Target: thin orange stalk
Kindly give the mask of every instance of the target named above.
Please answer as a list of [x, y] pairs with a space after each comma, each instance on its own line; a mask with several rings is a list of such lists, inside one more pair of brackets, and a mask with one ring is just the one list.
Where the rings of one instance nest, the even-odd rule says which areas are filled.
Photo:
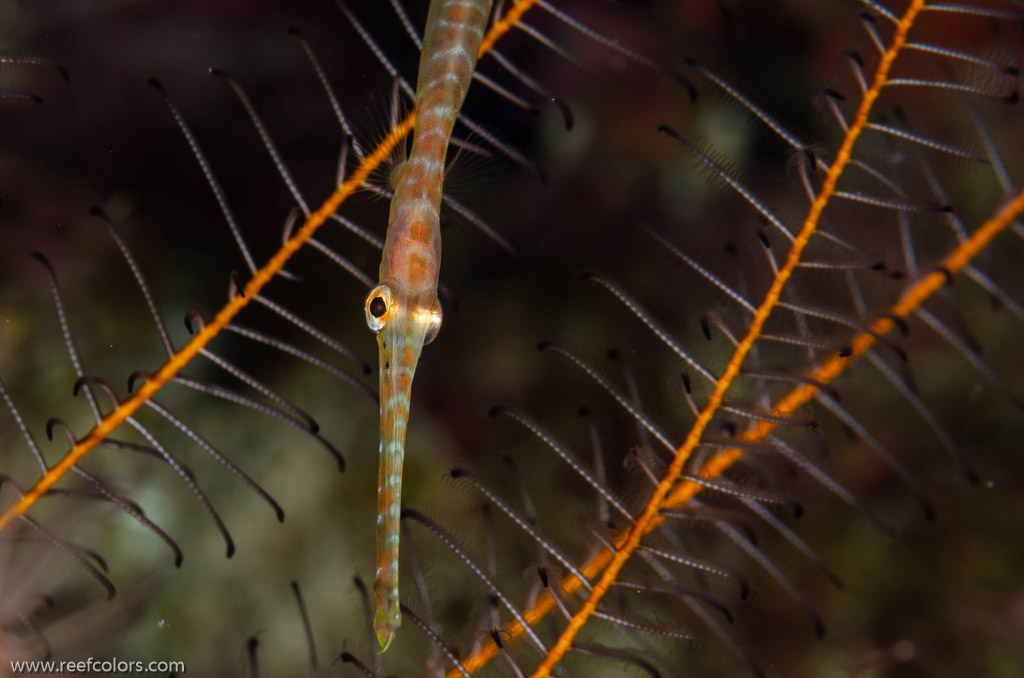
[[[877, 338], [895, 328], [894, 317], [906, 318], [944, 284], [946, 277], [942, 270], [955, 275], [1017, 217], [1024, 212], [1024, 188], [1020, 193], [955, 249], [941, 264], [938, 270], [918, 280], [885, 315], [871, 324], [871, 331], [858, 334], [851, 343], [851, 354], [846, 357], [834, 356], [814, 371], [812, 380], [824, 384], [831, 382], [872, 346]], [[792, 390], [773, 406], [772, 415], [785, 416], [807, 404], [820, 391], [818, 387], [803, 383]], [[734, 448], [721, 451], [708, 460], [699, 473], [701, 477], [713, 479], [721, 475], [742, 458], [744, 451]], [[675, 508], [683, 505], [703, 489], [695, 483], [683, 481], [665, 498], [662, 508]], [[462, 663], [471, 674], [484, 665], [499, 652], [496, 645], [488, 643]], [[611, 560], [611, 552], [603, 548], [580, 569], [589, 579]], [[545, 594], [524, 616], [531, 624], [543, 618], [553, 607], [552, 596]], [[776, 424], [763, 421], [740, 437], [747, 442], [759, 442], [776, 428]], [[518, 637], [524, 631], [517, 621], [503, 627], [502, 636], [507, 641]], [[569, 574], [562, 582], [562, 592], [573, 593], [581, 587], [581, 581]], [[647, 527], [648, 533], [665, 519], [657, 516]], [[460, 674], [453, 669], [445, 678], [456, 678]], [[615, 540], [623, 541], [628, 533], [624, 530]]]
[[[871, 326], [871, 332], [861, 332], [852, 340], [850, 355], [846, 357], [835, 356], [818, 368], [811, 377], [815, 381], [826, 385], [836, 378], [849, 364], [862, 355], [883, 335], [895, 327], [894, 317], [905, 318], [946, 283], [947, 274], [955, 275], [976, 255], [981, 251], [1024, 210], [1024, 189], [1016, 197], [1006, 203], [998, 213], [988, 220], [973, 233], [971, 237], [962, 243], [933, 271], [919, 280], [905, 292], [899, 301], [889, 309], [887, 315], [876, 320]], [[774, 406], [773, 414], [783, 416], [805, 406], [820, 390], [810, 383], [795, 388]], [[759, 442], [775, 428], [775, 424], [763, 421], [742, 436], [745, 441]]]
[[[289, 258], [309, 240], [318, 228], [334, 214], [343, 202], [367, 180], [373, 171], [385, 161], [391, 152], [413, 128], [415, 117], [414, 110], [392, 129], [376, 149], [361, 162], [347, 181], [340, 185], [321, 207], [310, 215], [302, 226], [254, 276], [245, 287], [243, 293], [233, 298], [201, 330], [130, 397], [104, 418], [57, 463], [46, 472], [21, 499], [0, 515], [0, 532], [14, 519], [22, 515], [88, 453], [136, 411], [193, 359], [248, 303], [283, 267]], [[479, 54], [483, 55], [535, 4], [536, 0], [517, 0], [504, 17], [492, 25], [484, 39]]]
[[318, 210], [310, 215], [303, 225], [253, 277], [245, 286], [243, 292], [233, 298], [184, 346], [179, 350], [127, 400], [106, 416], [55, 465], [48, 470], [20, 500], [0, 515], [0, 530], [4, 529], [13, 519], [23, 514], [90, 451], [145, 403], [195, 357], [248, 303], [283, 267], [287, 261], [339, 207], [343, 201], [356, 191], [412, 128], [415, 114], [411, 113], [389, 133], [375, 151], [363, 160], [347, 181], [340, 185]]
[[596, 609], [599, 602], [617, 578], [620, 571], [658, 517], [664, 500], [673, 488], [693, 450], [697, 447], [706, 428], [716, 413], [747, 355], [760, 335], [764, 324], [775, 307], [786, 283], [799, 263], [802, 251], [816, 230], [820, 216], [835, 191], [835, 185], [850, 159], [853, 146], [866, 124], [870, 110], [887, 81], [890, 68], [905, 41], [906, 35], [924, 4], [924, 0], [913, 0], [897, 27], [891, 45], [882, 57], [871, 86], [864, 96], [853, 123], [849, 127], [833, 164], [788, 255], [785, 263], [776, 276], [764, 300], [758, 308], [746, 335], [736, 348], [705, 407], [701, 412], [683, 444], [678, 450], [665, 476], [659, 483], [645, 509], [630, 530], [624, 542], [619, 545], [608, 567], [594, 585], [588, 598], [570, 621], [558, 640], [534, 673], [532, 678], [545, 678], [570, 648], [573, 640]]
[[[946, 272], [954, 276], [1016, 218], [1024, 212], [1024, 189], [1019, 193], [954, 250], [935, 271], [917, 281], [885, 315], [871, 324], [871, 331], [858, 334], [851, 343], [851, 354], [846, 357], [834, 356], [814, 371], [811, 379], [822, 384], [829, 384], [876, 342], [877, 337], [890, 332], [895, 326], [894, 318], [906, 318], [946, 282]], [[821, 390], [814, 385], [802, 384], [791, 391], [773, 406], [772, 415], [785, 416], [807, 404]], [[734, 448], [721, 451], [708, 460], [698, 474], [711, 480], [721, 475], [742, 458], [744, 451]], [[665, 499], [661, 508], [675, 508], [683, 505], [703, 489], [695, 483], [683, 481]], [[489, 642], [462, 664], [472, 674], [499, 652], [496, 645]], [[580, 569], [588, 579], [610, 561], [612, 553], [603, 548]], [[745, 442], [759, 442], [776, 428], [778, 424], [762, 421], [740, 436]], [[523, 616], [530, 622], [538, 621], [553, 608], [553, 600], [546, 594]], [[519, 636], [523, 630], [517, 621], [503, 627], [502, 637], [509, 641]], [[561, 582], [562, 590], [570, 594], [580, 588], [581, 583], [575, 576], [569, 575]], [[656, 516], [648, 525], [647, 532], [658, 526], [664, 519]], [[453, 670], [445, 678], [455, 678], [460, 674]], [[623, 541], [629, 534], [625, 531], [616, 538]]]
[[481, 57], [492, 48], [497, 40], [517, 24], [523, 14], [536, 4], [537, 0], [516, 0], [505, 15], [499, 20], [494, 23], [488, 33], [483, 40], [479, 52], [479, 56]]
[[[1001, 210], [978, 228], [970, 238], [959, 245], [941, 264], [938, 270], [918, 280], [885, 315], [871, 324], [871, 331], [858, 334], [851, 343], [851, 354], [846, 357], [834, 356], [814, 371], [811, 379], [822, 384], [829, 384], [876, 342], [878, 337], [894, 329], [893, 317], [906, 318], [946, 282], [945, 271], [954, 276], [975, 256], [989, 245], [992, 239], [1024, 211], [1024, 188], [1015, 198], [1005, 204]], [[785, 416], [804, 406], [820, 391], [819, 387], [803, 383], [792, 390], [773, 406], [772, 415]], [[744, 451], [734, 448], [721, 451], [708, 460], [699, 473], [701, 477], [713, 479], [721, 475], [742, 458]], [[703, 489], [695, 483], [683, 481], [664, 500], [662, 508], [675, 508], [683, 505]], [[474, 673], [499, 652], [494, 642], [489, 642], [462, 663], [469, 673]], [[532, 624], [543, 618], [555, 605], [550, 595], [546, 594], [522, 616]], [[611, 552], [603, 548], [580, 569], [590, 579], [611, 560]], [[776, 428], [776, 424], [763, 421], [740, 437], [747, 442], [759, 442]], [[509, 641], [521, 635], [523, 630], [519, 622], [511, 622], [502, 629], [502, 637]], [[562, 591], [573, 594], [582, 584], [574, 575], [568, 575], [561, 583]], [[658, 516], [648, 524], [647, 532], [658, 526], [664, 519]], [[445, 678], [457, 678], [458, 672], [452, 669]], [[624, 531], [615, 540], [624, 541], [628, 533]]]

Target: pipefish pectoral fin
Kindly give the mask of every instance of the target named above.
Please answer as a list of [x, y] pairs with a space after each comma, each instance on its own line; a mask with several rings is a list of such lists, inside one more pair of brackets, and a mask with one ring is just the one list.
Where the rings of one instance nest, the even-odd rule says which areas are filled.
[[405, 442], [411, 397], [411, 385], [423, 346], [437, 335], [441, 321], [440, 307], [435, 292], [418, 297], [407, 294], [397, 281], [391, 280], [375, 287], [367, 297], [365, 308], [368, 325], [377, 333], [380, 364], [380, 437], [376, 542], [376, 569], [374, 592], [377, 609], [374, 619], [374, 627], [382, 652], [386, 650], [401, 622], [398, 580], [399, 534], [401, 503], [401, 489]]

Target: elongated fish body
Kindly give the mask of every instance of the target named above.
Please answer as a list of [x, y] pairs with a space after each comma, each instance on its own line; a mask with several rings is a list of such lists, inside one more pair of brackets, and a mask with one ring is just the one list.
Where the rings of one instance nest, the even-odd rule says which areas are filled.
[[416, 115], [411, 152], [400, 173], [392, 202], [378, 285], [368, 295], [364, 309], [369, 327], [377, 333], [380, 365], [380, 433], [376, 567], [374, 592], [377, 608], [373, 625], [383, 652], [387, 649], [400, 622], [398, 571], [400, 500], [403, 462], [412, 381], [423, 346], [436, 338], [442, 318], [437, 292], [441, 252], [439, 217], [446, 152], [455, 122], [469, 86], [491, 8], [491, 0], [431, 0], [418, 76], [415, 109]]

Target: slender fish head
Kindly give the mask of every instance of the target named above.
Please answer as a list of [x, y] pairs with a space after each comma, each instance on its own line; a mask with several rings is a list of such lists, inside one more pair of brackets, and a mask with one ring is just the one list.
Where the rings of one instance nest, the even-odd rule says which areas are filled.
[[436, 337], [441, 325], [442, 315], [435, 287], [414, 293], [397, 278], [389, 277], [370, 291], [365, 303], [365, 313], [368, 325], [377, 335], [380, 365], [380, 460], [378, 477], [377, 566], [374, 588], [377, 609], [374, 620], [374, 626], [382, 651], [387, 649], [401, 620], [398, 591], [398, 550], [402, 469], [412, 381], [422, 348]]

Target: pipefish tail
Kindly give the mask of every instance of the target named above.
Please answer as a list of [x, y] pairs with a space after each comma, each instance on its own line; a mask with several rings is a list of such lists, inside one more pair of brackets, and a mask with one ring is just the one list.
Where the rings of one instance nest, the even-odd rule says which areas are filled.
[[490, 12], [492, 0], [433, 0], [429, 8], [418, 75], [415, 104], [416, 118], [410, 154], [399, 175], [390, 210], [390, 216], [377, 285], [366, 298], [365, 313], [368, 326], [377, 334], [380, 366], [380, 434], [374, 595], [377, 607], [373, 624], [382, 653], [388, 648], [401, 621], [398, 582], [399, 533], [402, 471], [412, 381], [423, 346], [436, 339], [443, 318], [437, 294], [441, 253], [440, 212], [445, 157], [456, 119], [468, 89]]

